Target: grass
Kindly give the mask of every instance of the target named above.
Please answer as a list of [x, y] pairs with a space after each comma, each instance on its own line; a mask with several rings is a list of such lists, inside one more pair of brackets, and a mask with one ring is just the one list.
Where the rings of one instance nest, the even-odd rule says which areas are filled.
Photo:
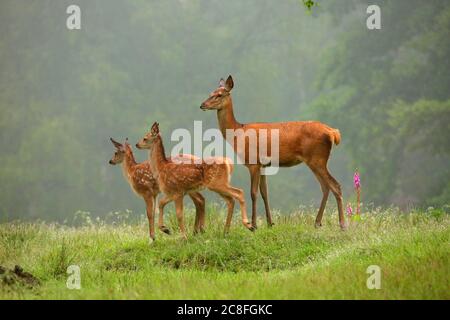
[[[13, 222], [0, 224], [0, 265], [9, 269], [19, 265], [39, 279], [42, 284], [32, 287], [17, 284], [13, 285], [0, 284], [0, 299], [450, 299], [450, 266], [449, 262], [450, 216], [442, 210], [430, 210], [423, 212], [400, 213], [394, 209], [365, 212], [361, 221], [351, 223], [347, 231], [341, 232], [338, 226], [336, 213], [325, 215], [323, 227], [318, 230], [313, 227], [314, 213], [304, 210], [287, 216], [277, 215], [274, 228], [267, 228], [261, 219], [257, 232], [251, 233], [239, 224], [237, 213], [230, 235], [223, 236], [224, 211], [215, 207], [209, 207], [206, 233], [183, 240], [176, 234], [169, 236], [157, 232], [157, 242], [149, 244], [145, 218], [133, 223], [122, 218], [118, 223], [87, 219], [77, 227], [56, 224]], [[81, 272], [81, 290], [69, 290], [66, 286], [68, 265], [79, 265]], [[381, 267], [381, 289], [369, 290], [366, 285], [367, 269], [371, 264]], [[190, 231], [193, 224], [193, 211], [188, 211], [187, 215]], [[171, 212], [168, 225], [175, 231], [176, 223]]]

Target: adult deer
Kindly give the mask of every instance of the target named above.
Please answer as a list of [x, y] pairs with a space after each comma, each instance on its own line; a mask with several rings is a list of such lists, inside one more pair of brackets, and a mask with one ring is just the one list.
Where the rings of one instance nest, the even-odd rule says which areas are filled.
[[[123, 175], [129, 184], [131, 188], [136, 194], [144, 199], [146, 206], [146, 210], [149, 223], [149, 227], [150, 239], [155, 240], [154, 222], [154, 216], [156, 205], [156, 199], [160, 191], [157, 181], [153, 174], [148, 161], [140, 163], [136, 163], [131, 147], [127, 141], [123, 145], [111, 138], [110, 139], [116, 149], [112, 159], [108, 162], [112, 165], [122, 164]], [[203, 231], [205, 218], [205, 198], [198, 192], [194, 192], [189, 194], [196, 208], [196, 217], [194, 229], [194, 233]], [[163, 216], [164, 206], [169, 202], [163, 203], [160, 202], [158, 226], [161, 231], [170, 235], [169, 229], [164, 225]], [[191, 159], [186, 155], [180, 155], [180, 159]]]
[[165, 203], [171, 201], [175, 201], [176, 213], [180, 229], [183, 236], [186, 237], [185, 232], [183, 209], [183, 198], [185, 194], [190, 194], [198, 190], [205, 188], [217, 193], [226, 201], [228, 208], [228, 212], [225, 227], [225, 232], [229, 231], [231, 221], [234, 208], [234, 199], [239, 200], [242, 217], [242, 222], [248, 229], [253, 230], [251, 225], [248, 221], [245, 202], [244, 192], [240, 189], [231, 186], [230, 182], [233, 166], [229, 158], [215, 157], [206, 162], [202, 160], [199, 165], [193, 161], [173, 161], [172, 159], [166, 158], [162, 139], [159, 130], [159, 124], [155, 122], [152, 126], [150, 131], [136, 144], [137, 149], [149, 149], [149, 158], [151, 169], [157, 178], [161, 191], [167, 196], [160, 202]]
[[[249, 171], [251, 179], [252, 224], [256, 229], [256, 204], [258, 185], [264, 202], [268, 225], [272, 226], [272, 221], [268, 198], [267, 179], [265, 175], [261, 175], [261, 169], [264, 165], [258, 156], [256, 163], [249, 162], [249, 150], [255, 148], [260, 149], [259, 142], [259, 135], [264, 130], [267, 135], [267, 144], [268, 155], [271, 156], [271, 130], [278, 130], [279, 140], [279, 167], [289, 167], [297, 165], [303, 162], [311, 169], [320, 184], [323, 195], [315, 222], [316, 227], [321, 226], [322, 218], [330, 190], [335, 196], [338, 208], [340, 225], [343, 230], [346, 226], [343, 213], [342, 194], [340, 185], [327, 169], [327, 164], [333, 144], [339, 145], [341, 138], [339, 130], [335, 129], [316, 121], [301, 121], [270, 123], [251, 123], [243, 124], [236, 121], [233, 111], [233, 105], [231, 93], [235, 83], [230, 75], [225, 82], [222, 78], [218, 86], [200, 106], [201, 110], [217, 110], [218, 123], [223, 136], [233, 146], [234, 150], [244, 162]], [[237, 143], [237, 136], [225, 134], [228, 129], [236, 131], [241, 128], [244, 132], [255, 131], [258, 138], [255, 146], [249, 143], [250, 139], [246, 139], [244, 144]]]

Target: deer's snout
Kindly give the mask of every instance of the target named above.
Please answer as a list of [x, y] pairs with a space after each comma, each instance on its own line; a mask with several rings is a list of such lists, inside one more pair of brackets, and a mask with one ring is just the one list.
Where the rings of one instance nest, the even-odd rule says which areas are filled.
[[109, 160], [109, 164], [113, 165], [113, 164], [112, 160]]

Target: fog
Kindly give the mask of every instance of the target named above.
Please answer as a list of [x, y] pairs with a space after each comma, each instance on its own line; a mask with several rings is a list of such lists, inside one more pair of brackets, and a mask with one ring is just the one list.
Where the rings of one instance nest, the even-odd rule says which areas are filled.
[[[185, 128], [193, 132], [194, 121], [202, 121], [203, 129], [217, 128], [217, 115], [213, 112], [201, 112], [199, 105], [217, 85], [220, 78], [232, 75], [235, 83], [232, 93], [236, 118], [242, 123], [299, 120], [318, 120], [340, 130], [343, 142], [333, 149], [329, 165], [330, 170], [343, 187], [345, 203], [354, 201], [352, 174], [357, 168], [361, 175], [364, 205], [409, 207], [416, 206], [440, 206], [450, 203], [449, 143], [450, 117], [450, 3], [446, 1], [355, 1], [322, 1], [309, 12], [300, 0], [270, 1], [163, 0], [145, 1], [94, 0], [86, 1], [48, 1], [3, 0], [0, 5], [0, 160], [0, 220], [28, 219], [69, 220], [78, 209], [102, 216], [111, 211], [131, 210], [137, 213], [144, 213], [144, 204], [130, 189], [119, 168], [108, 164], [115, 150], [108, 139], [138, 141], [156, 120], [159, 124], [167, 151], [178, 142], [169, 140], [174, 129]], [[306, 165], [283, 169], [269, 179], [270, 204], [275, 210], [284, 215], [305, 206], [317, 206], [321, 198], [320, 186]], [[366, 25], [368, 4], [378, 4], [381, 9], [381, 30], [369, 30]], [[250, 182], [247, 168], [238, 164], [232, 180], [234, 185], [243, 188], [249, 201]], [[68, 30], [66, 9], [72, 3], [80, 7], [80, 29]], [[222, 202], [215, 194], [205, 192], [208, 203]], [[147, 158], [147, 152], [135, 150], [135, 156], [140, 162]], [[263, 215], [263, 201], [258, 199], [259, 212]], [[334, 199], [329, 199], [328, 210], [334, 207]]]

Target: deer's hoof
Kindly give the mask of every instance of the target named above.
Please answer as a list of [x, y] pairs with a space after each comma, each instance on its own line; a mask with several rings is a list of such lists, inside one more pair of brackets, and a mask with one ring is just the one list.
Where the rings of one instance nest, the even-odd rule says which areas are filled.
[[169, 235], [171, 234], [170, 229], [169, 229], [165, 226], [160, 226], [159, 229], [163, 232]]
[[155, 243], [155, 238], [150, 238], [149, 240], [149, 244], [150, 246], [153, 245], [154, 241]]
[[341, 224], [340, 227], [342, 231], [346, 231], [348, 227], [347, 224], [343, 223], [345, 224]]
[[269, 221], [268, 226], [269, 228], [273, 227], [275, 224], [276, 223], [270, 222]]
[[320, 222], [315, 222], [315, 228], [319, 228], [322, 227], [322, 223]]

